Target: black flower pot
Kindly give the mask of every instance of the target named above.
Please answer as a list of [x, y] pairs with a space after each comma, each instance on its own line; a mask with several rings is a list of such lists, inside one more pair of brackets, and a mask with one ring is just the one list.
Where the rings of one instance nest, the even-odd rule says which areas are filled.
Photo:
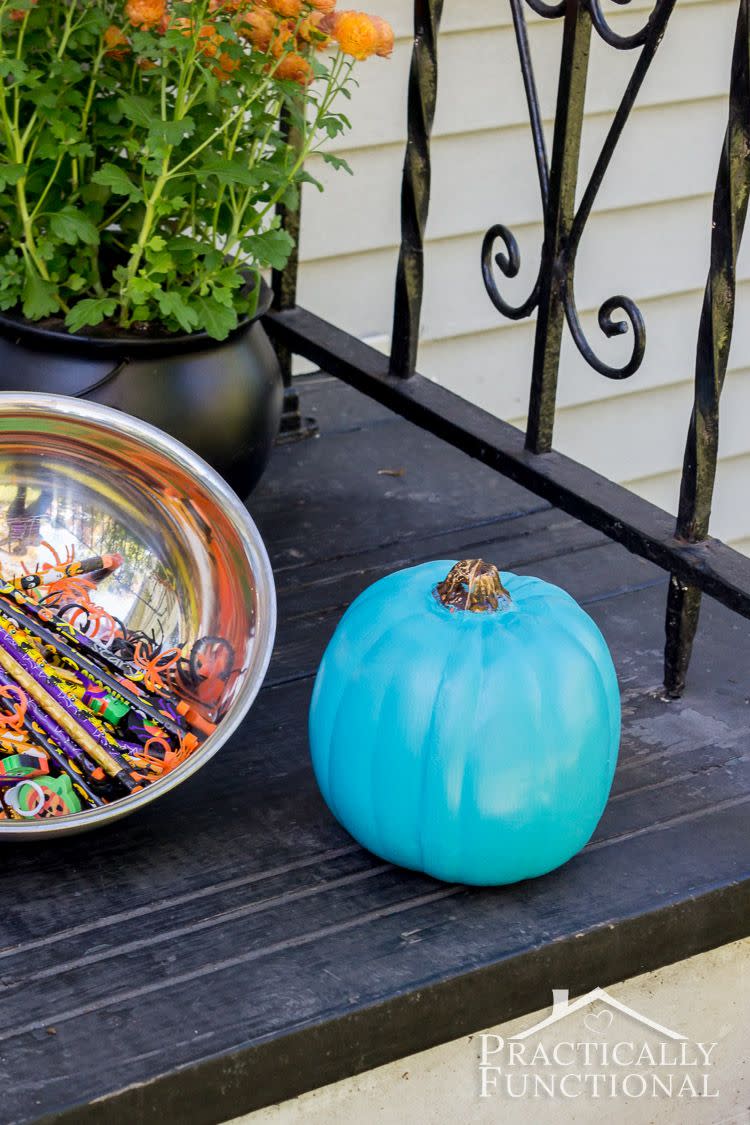
[[259, 320], [270, 306], [271, 291], [263, 284], [255, 317], [245, 319], [226, 341], [218, 343], [203, 332], [179, 336], [143, 337], [135, 333], [116, 336], [95, 333], [71, 335], [59, 328], [30, 322], [15, 314], [0, 314], [0, 391], [38, 391], [89, 399], [125, 411], [168, 432], [210, 462], [241, 495], [247, 495], [259, 479], [267, 463], [279, 426], [283, 395], [282, 379], [276, 355]]

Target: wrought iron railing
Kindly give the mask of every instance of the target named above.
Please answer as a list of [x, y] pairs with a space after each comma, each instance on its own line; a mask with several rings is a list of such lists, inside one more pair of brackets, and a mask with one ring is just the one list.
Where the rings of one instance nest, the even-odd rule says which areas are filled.
[[[297, 353], [373, 397], [664, 569], [671, 575], [666, 616], [665, 687], [676, 697], [684, 688], [703, 594], [708, 594], [740, 614], [750, 618], [750, 560], [708, 535], [717, 463], [719, 407], [734, 322], [737, 256], [750, 194], [750, 0], [740, 0], [730, 80], [729, 117], [714, 194], [710, 264], [700, 324], [695, 375], [695, 400], [687, 438], [677, 519], [552, 448], [560, 351], [565, 323], [582, 357], [604, 377], [623, 380], [639, 370], [647, 340], [643, 318], [632, 297], [617, 295], [602, 304], [597, 320], [605, 338], [630, 332], [633, 343], [629, 360], [619, 367], [604, 361], [585, 335], [577, 313], [574, 287], [576, 256], [581, 237], [619, 139], [672, 15], [676, 0], [658, 0], [642, 28], [626, 36], [612, 29], [598, 0], [525, 0], [538, 16], [564, 21], [551, 161], [547, 156], [522, 0], [509, 0], [529, 113], [544, 224], [539, 270], [530, 295], [521, 305], [511, 306], [501, 293], [494, 268], [509, 279], [520, 273], [520, 253], [513, 233], [501, 223], [489, 229], [482, 245], [481, 264], [487, 292], [500, 314], [515, 320], [537, 315], [526, 434], [416, 373], [423, 285], [423, 244], [430, 199], [430, 140], [437, 90], [437, 47], [443, 0], [414, 0], [415, 35], [409, 85], [408, 134], [401, 200], [402, 237], [397, 274], [391, 356], [386, 356], [296, 305], [296, 261], [275, 279], [276, 305], [265, 321], [289, 368], [290, 355]], [[575, 207], [590, 44], [594, 33], [614, 50], [634, 52], [635, 65], [590, 177]], [[284, 213], [281, 220], [296, 232], [300, 216]]]

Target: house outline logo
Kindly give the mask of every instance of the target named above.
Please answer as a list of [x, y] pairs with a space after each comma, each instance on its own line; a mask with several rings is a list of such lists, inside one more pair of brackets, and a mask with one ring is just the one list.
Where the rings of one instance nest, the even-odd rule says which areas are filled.
[[[506, 1037], [491, 1031], [481, 1033], [479, 1058], [480, 1098], [499, 1093], [510, 1099], [527, 1098], [595, 1099], [624, 1097], [632, 1101], [641, 1098], [712, 1099], [720, 1096], [713, 1080], [717, 1041], [703, 1042], [661, 1024], [597, 987], [571, 1002], [568, 989], [552, 989], [552, 1011], [532, 1025]], [[615, 1015], [640, 1026], [616, 1032]], [[570, 1017], [575, 1017], [566, 1033], [562, 1025]], [[580, 1031], [580, 1024], [593, 1036]]]
[[508, 1037], [508, 1042], [524, 1040], [543, 1031], [558, 1022], [598, 1001], [606, 1003], [610, 1009], [614, 1009], [644, 1025], [663, 1037], [678, 1041], [686, 1041], [688, 1037], [672, 1030], [647, 1017], [619, 1001], [601, 988], [597, 987], [570, 1003], [568, 989], [553, 989], [553, 1006], [551, 1014], [518, 1034]]

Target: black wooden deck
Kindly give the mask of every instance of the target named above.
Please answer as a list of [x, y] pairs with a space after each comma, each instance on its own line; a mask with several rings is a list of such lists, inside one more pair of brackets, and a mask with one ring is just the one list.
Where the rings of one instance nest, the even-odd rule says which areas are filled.
[[[750, 629], [746, 622], [707, 600], [687, 694], [681, 703], [666, 703], [659, 692], [666, 578], [652, 566], [336, 382], [324, 379], [307, 383], [302, 406], [321, 420], [321, 439], [281, 448], [250, 506], [269, 547], [278, 583], [280, 623], [276, 652], [266, 685], [240, 733], [197, 777], [144, 812], [98, 833], [50, 844], [4, 847], [0, 922], [0, 1117], [3, 1122], [211, 1123], [545, 1005], [553, 986], [579, 991], [608, 983], [740, 937], [750, 929]], [[307, 760], [306, 713], [316, 665], [341, 612], [363, 588], [385, 572], [421, 560], [469, 555], [564, 585], [598, 621], [613, 649], [623, 693], [624, 737], [614, 793], [593, 843], [564, 870], [508, 889], [481, 891], [443, 884], [386, 865], [357, 847], [326, 811]]]

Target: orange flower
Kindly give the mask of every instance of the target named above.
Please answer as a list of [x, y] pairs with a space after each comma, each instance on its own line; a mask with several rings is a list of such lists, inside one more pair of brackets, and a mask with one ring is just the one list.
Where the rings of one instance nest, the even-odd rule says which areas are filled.
[[[220, 48], [224, 42], [224, 37], [219, 33], [214, 24], [209, 22], [200, 26], [197, 31], [197, 53], [215, 61], [210, 66], [212, 74], [220, 80], [226, 80], [236, 71], [240, 64], [240, 60]], [[195, 34], [195, 26], [192, 20], [182, 17], [175, 21], [175, 25], [185, 36], [191, 36]]]
[[221, 12], [231, 14], [242, 12], [250, 7], [252, 0], [210, 0], [209, 9], [211, 13]]
[[127, 0], [125, 10], [127, 18], [133, 26], [147, 30], [157, 28], [164, 30], [168, 19], [167, 6], [166, 0]]
[[285, 20], [279, 24], [275, 28], [271, 43], [271, 52], [277, 58], [295, 46], [295, 40], [296, 26], [294, 20]]
[[330, 42], [330, 36], [325, 32], [321, 26], [324, 16], [321, 12], [312, 12], [301, 22], [298, 32], [298, 36], [303, 42], [311, 44], [318, 50], [324, 49]]
[[276, 69], [275, 74], [278, 78], [295, 82], [301, 85], [306, 85], [312, 81], [313, 75], [312, 68], [308, 60], [296, 53], [292, 52], [288, 54], [281, 59]]
[[130, 45], [127, 36], [121, 29], [114, 25], [110, 25], [106, 30], [103, 37], [107, 56], [117, 59], [122, 59], [126, 57], [130, 49]]
[[[15, 21], [20, 21], [24, 19], [31, 9], [15, 9], [10, 12], [10, 18]], [[31, 0], [32, 7], [37, 4], [37, 0]]]
[[358, 60], [363, 60], [374, 54], [378, 47], [380, 40], [378, 29], [370, 16], [365, 13], [352, 11], [347, 11], [336, 14], [333, 26], [333, 35], [343, 52], [350, 55]]
[[216, 60], [215, 64], [211, 68], [213, 74], [221, 81], [223, 81], [231, 77], [232, 73], [239, 67], [240, 63], [239, 59], [233, 57], [225, 52], [221, 52]]
[[[212, 58], [216, 56], [223, 41], [223, 38], [217, 31], [213, 23], [205, 23], [197, 29], [197, 50], [199, 54]], [[174, 25], [184, 36], [189, 37], [195, 35], [195, 26], [193, 21], [185, 17], [176, 19]]]
[[255, 49], [265, 53], [269, 51], [275, 28], [275, 19], [270, 10], [258, 9], [256, 10], [243, 12], [237, 29], [240, 36], [250, 41]]
[[307, 0], [309, 5], [318, 12], [324, 14], [328, 14], [333, 12], [335, 8], [336, 0]]
[[302, 0], [264, 0], [264, 6], [266, 6], [279, 15], [286, 18], [296, 19], [302, 14]]
[[372, 16], [371, 19], [376, 28], [378, 39], [378, 44], [375, 50], [375, 54], [380, 57], [390, 57], [393, 51], [395, 38], [392, 26], [385, 20], [376, 16]]

